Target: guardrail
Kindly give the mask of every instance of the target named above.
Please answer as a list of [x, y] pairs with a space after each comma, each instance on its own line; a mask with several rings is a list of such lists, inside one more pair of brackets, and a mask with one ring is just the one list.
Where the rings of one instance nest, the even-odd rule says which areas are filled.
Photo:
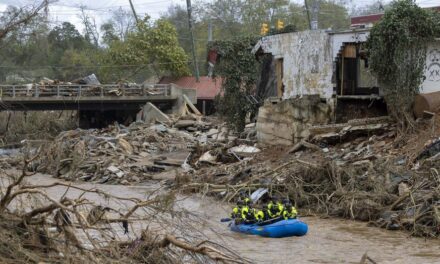
[[95, 85], [63, 84], [55, 85], [24, 84], [26, 85], [0, 85], [0, 98], [35, 97], [53, 97], [57, 98], [64, 97], [108, 97], [131, 96], [171, 96], [171, 85], [167, 84], [153, 84], [149, 85], [127, 84]]

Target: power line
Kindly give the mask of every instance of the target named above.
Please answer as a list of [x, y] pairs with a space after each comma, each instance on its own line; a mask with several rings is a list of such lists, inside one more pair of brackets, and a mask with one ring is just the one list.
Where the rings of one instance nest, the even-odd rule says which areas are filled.
[[[42, 68], [63, 69], [68, 69], [75, 68], [73, 69], [90, 68], [122, 68], [139, 67], [143, 67], [157, 65], [167, 65], [178, 64], [173, 62], [169, 62], [167, 63], [160, 63], [138, 64], [116, 65], [95, 65], [91, 66], [79, 65], [68, 66], [52, 65], [46, 65], [24, 66], [12, 66], [0, 65], [0, 68], [12, 69], [16, 68], [17, 69], [21, 69], [25, 70], [29, 69]], [[192, 63], [192, 61], [190, 60], [186, 60], [185, 63]]]

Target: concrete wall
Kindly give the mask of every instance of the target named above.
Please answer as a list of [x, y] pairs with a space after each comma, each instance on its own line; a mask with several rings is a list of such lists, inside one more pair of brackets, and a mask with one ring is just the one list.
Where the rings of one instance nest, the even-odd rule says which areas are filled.
[[426, 78], [422, 85], [421, 89], [421, 93], [429, 93], [436, 92], [440, 91], [440, 39], [439, 39], [429, 45], [427, 54], [426, 63], [425, 73], [424, 74]]
[[291, 145], [301, 140], [309, 137], [310, 133], [308, 129], [310, 125], [323, 124], [327, 124], [330, 120], [331, 111], [329, 105], [325, 103], [321, 103], [318, 95], [313, 96], [305, 96], [301, 98], [291, 98], [274, 104], [268, 101], [261, 107], [259, 109], [256, 128], [258, 141], [259, 143], [271, 145]]
[[325, 31], [304, 31], [284, 34], [280, 34], [262, 38], [256, 48], [262, 49], [264, 53], [271, 53], [275, 59], [283, 58], [283, 80], [284, 88], [283, 99], [293, 98], [299, 96], [317, 94], [324, 98], [330, 98], [333, 92], [332, 77], [333, 71], [332, 48], [330, 36]]
[[344, 43], [355, 43], [366, 42], [369, 35], [369, 30], [367, 29], [365, 30], [351, 30], [340, 32], [334, 33], [330, 33], [331, 37], [332, 47], [332, 56], [333, 60], [335, 60], [341, 50], [341, 49], [344, 45]]
[[174, 84], [171, 84], [171, 96], [174, 98], [181, 98], [184, 93], [190, 100], [193, 104], [196, 104], [197, 102], [197, 91], [194, 89], [183, 88], [178, 86]]

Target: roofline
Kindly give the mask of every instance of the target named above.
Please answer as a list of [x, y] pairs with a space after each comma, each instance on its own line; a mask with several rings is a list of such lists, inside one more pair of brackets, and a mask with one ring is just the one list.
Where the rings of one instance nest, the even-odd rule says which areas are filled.
[[354, 18], [365, 17], [375, 16], [380, 15], [384, 15], [384, 13], [375, 13], [373, 14], [365, 15], [355, 16], [351, 16], [350, 19]]
[[[382, 15], [382, 16], [386, 13], [384, 12], [380, 13], [377, 13], [365, 15], [353, 16], [350, 17], [350, 19], [357, 18], [366, 18], [374, 16]], [[420, 7], [423, 9], [434, 9], [440, 11], [440, 6], [434, 6], [430, 7]]]
[[371, 28], [355, 28], [353, 29], [349, 29], [337, 31], [332, 31], [327, 33], [330, 35], [340, 34], [347, 33], [351, 33], [366, 32], [370, 32], [371, 30]]

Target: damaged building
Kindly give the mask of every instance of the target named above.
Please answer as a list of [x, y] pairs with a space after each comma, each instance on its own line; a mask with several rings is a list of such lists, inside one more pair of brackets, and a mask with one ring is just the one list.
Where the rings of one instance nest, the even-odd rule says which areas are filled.
[[[380, 86], [377, 80], [369, 70], [369, 64], [365, 46], [369, 33], [369, 28], [358, 28], [339, 32], [331, 32], [320, 30], [285, 33], [263, 37], [254, 47], [253, 52], [262, 63], [262, 72], [257, 89], [257, 95], [261, 98], [266, 98], [264, 105], [260, 108], [257, 123], [257, 133], [260, 142], [271, 144], [292, 144], [313, 136], [314, 126], [345, 123], [351, 120], [369, 118], [376, 121], [378, 117], [387, 116], [387, 109]], [[425, 74], [426, 78], [421, 87], [421, 98], [431, 97], [422, 94], [440, 92], [440, 40], [429, 44]], [[420, 108], [427, 109], [434, 103], [420, 100], [425, 104]]]

